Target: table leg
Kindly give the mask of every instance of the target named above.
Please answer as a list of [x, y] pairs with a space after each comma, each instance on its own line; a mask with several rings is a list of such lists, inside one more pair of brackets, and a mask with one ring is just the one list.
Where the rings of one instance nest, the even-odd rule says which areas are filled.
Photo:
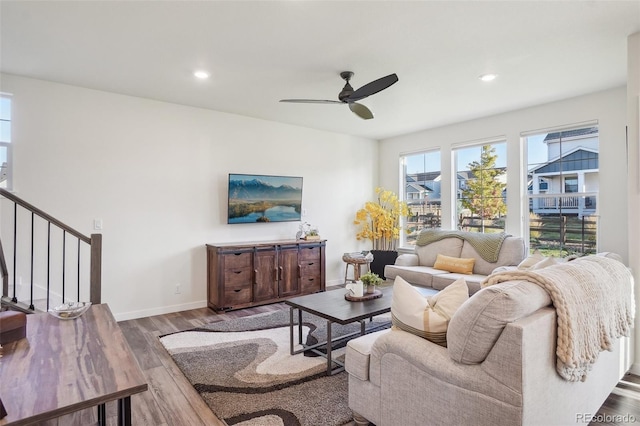
[[361, 330], [361, 336], [365, 334], [365, 324], [366, 324], [365, 320], [361, 320], [360, 322]]
[[101, 426], [106, 426], [106, 406], [103, 402], [103, 404], [99, 404], [97, 407], [98, 425]]
[[118, 426], [131, 426], [131, 397], [127, 396], [118, 400]]
[[302, 319], [302, 310], [300, 309], [298, 309], [298, 343], [300, 344], [304, 343], [302, 341], [302, 326], [303, 328]]
[[327, 323], [327, 341], [326, 345], [327, 361], [327, 375], [331, 375], [332, 369], [332, 322], [328, 320]]
[[290, 319], [289, 323], [290, 341], [290, 354], [294, 356], [294, 339], [293, 334], [294, 334], [293, 330], [294, 324], [294, 308], [290, 306]]

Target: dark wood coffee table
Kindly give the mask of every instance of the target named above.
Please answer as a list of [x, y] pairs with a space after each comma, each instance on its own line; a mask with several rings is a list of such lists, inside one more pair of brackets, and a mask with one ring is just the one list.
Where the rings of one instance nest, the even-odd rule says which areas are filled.
[[[345, 299], [346, 289], [334, 290], [297, 297], [286, 300], [285, 303], [290, 306], [290, 354], [294, 355], [307, 351], [311, 351], [327, 359], [327, 375], [335, 374], [344, 370], [344, 364], [339, 361], [332, 359], [332, 344], [336, 341], [359, 335], [363, 335], [365, 331], [365, 320], [390, 311], [392, 295], [392, 287], [381, 288], [384, 296], [375, 299], [358, 302], [352, 302]], [[302, 311], [307, 312], [327, 320], [327, 334], [326, 341], [311, 345], [307, 345], [302, 342]], [[347, 324], [360, 321], [360, 331], [332, 338], [332, 323]], [[294, 310], [298, 310], [298, 343], [302, 345], [302, 349], [294, 350]], [[316, 349], [326, 344], [326, 354]], [[333, 367], [335, 363], [337, 367]]]

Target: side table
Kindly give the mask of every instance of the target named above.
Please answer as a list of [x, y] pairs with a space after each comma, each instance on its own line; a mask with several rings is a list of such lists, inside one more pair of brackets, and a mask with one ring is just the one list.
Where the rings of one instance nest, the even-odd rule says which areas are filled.
[[[355, 282], [359, 280], [361, 275], [361, 266], [366, 265], [368, 271], [370, 271], [370, 264], [372, 259], [365, 256], [360, 253], [345, 253], [341, 259], [346, 263], [345, 272], [345, 277], [344, 281], [345, 285], [348, 281]], [[348, 271], [350, 264], [353, 268], [353, 279], [348, 279]]]

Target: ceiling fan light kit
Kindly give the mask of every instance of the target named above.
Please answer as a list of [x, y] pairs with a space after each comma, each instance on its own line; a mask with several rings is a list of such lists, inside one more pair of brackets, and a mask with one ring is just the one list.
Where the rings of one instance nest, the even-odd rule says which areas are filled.
[[279, 102], [300, 103], [313, 103], [336, 104], [345, 104], [349, 105], [350, 110], [359, 117], [366, 120], [374, 118], [373, 113], [365, 106], [356, 102], [379, 92], [389, 87], [397, 82], [398, 78], [395, 73], [378, 79], [366, 84], [358, 89], [354, 91], [353, 87], [350, 85], [350, 81], [354, 74], [352, 71], [342, 71], [339, 76], [347, 83], [338, 95], [338, 101], [332, 100], [304, 99], [283, 99]]

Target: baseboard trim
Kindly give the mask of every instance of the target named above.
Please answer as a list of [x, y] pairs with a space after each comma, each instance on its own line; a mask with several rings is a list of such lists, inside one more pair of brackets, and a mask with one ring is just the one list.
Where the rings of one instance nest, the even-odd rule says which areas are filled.
[[123, 321], [158, 315], [166, 314], [200, 308], [207, 307], [206, 299], [201, 301], [167, 306], [156, 308], [120, 313], [114, 313], [115, 321]]

